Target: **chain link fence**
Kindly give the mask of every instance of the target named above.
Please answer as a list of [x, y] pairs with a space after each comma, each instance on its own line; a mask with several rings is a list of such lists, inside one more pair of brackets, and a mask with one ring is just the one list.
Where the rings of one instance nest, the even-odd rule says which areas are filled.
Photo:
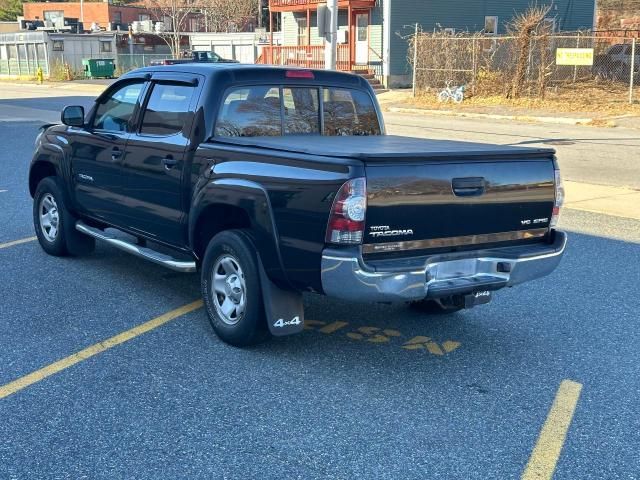
[[437, 92], [449, 85], [457, 86], [464, 85], [467, 95], [482, 96], [501, 95], [512, 97], [544, 98], [549, 92], [576, 91], [589, 87], [632, 103], [640, 98], [640, 42], [636, 38], [577, 34], [531, 36], [524, 45], [521, 38], [506, 36], [489, 36], [482, 34], [443, 35], [438, 33], [422, 33], [416, 26], [416, 33], [410, 37], [409, 59], [413, 68], [414, 95]]

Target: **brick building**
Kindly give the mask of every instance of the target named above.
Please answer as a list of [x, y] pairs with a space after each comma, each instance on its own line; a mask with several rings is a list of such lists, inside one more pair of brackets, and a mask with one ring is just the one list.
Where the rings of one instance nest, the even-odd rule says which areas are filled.
[[115, 5], [104, 2], [83, 2], [82, 13], [80, 2], [28, 2], [23, 4], [23, 13], [25, 20], [39, 20], [44, 21], [49, 20], [55, 23], [55, 19], [61, 17], [78, 19], [83, 22], [84, 28], [88, 29], [91, 24], [95, 23], [106, 30], [112, 29], [112, 24], [126, 26], [135, 21], [147, 20], [152, 19], [152, 13], [144, 7]]

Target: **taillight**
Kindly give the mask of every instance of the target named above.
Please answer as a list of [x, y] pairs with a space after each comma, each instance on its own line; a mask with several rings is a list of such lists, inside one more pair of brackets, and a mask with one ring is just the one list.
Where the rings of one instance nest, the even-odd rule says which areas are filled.
[[563, 184], [560, 172], [559, 167], [555, 158], [554, 159], [554, 174], [555, 196], [554, 206], [550, 223], [550, 228], [556, 227], [558, 223], [562, 206], [564, 202], [565, 193]]
[[334, 199], [329, 218], [326, 235], [326, 242], [337, 244], [358, 244], [362, 243], [364, 229], [365, 227], [366, 203], [366, 178], [357, 178], [348, 181], [342, 185]]

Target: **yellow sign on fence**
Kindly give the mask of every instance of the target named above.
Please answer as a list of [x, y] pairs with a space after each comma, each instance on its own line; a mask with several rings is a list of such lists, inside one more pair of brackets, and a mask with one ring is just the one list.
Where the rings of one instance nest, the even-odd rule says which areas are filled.
[[556, 65], [585, 66], [589, 66], [593, 65], [594, 57], [594, 48], [558, 48], [556, 51]]

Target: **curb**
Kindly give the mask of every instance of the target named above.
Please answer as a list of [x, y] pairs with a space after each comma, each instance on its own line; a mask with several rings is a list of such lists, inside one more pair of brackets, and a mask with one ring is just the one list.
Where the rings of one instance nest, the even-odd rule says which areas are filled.
[[[386, 110], [395, 113], [406, 113], [451, 116], [486, 119], [501, 120], [519, 121], [543, 123], [567, 125], [587, 125], [598, 119], [592, 118], [553, 117], [513, 115], [506, 115], [490, 114], [471, 112], [459, 112], [451, 110], [438, 110], [402, 107], [387, 107]], [[615, 127], [615, 123], [608, 119], [602, 119], [609, 122]]]

